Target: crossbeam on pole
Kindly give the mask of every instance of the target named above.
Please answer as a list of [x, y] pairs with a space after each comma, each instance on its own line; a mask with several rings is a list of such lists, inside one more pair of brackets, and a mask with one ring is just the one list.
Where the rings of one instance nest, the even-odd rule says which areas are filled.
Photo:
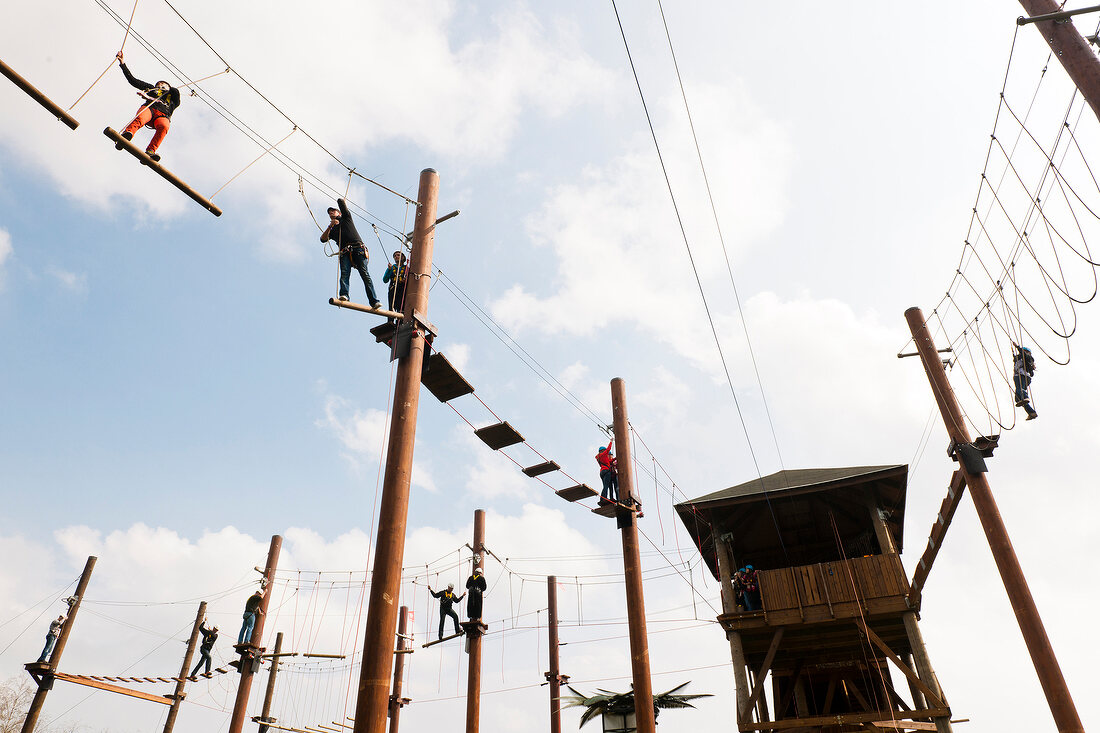
[[16, 72], [4, 62], [0, 60], [0, 72], [36, 101], [43, 107], [48, 110], [60, 121], [73, 130], [79, 126], [79, 122]]
[[151, 702], [167, 705], [171, 705], [173, 701], [173, 696], [159, 696], [104, 682], [93, 680], [89, 677], [85, 677], [58, 672], [54, 674], [54, 678], [58, 680], [86, 686], [101, 690], [133, 697]]
[[104, 130], [104, 135], [115, 142], [116, 147], [120, 145], [128, 152], [190, 198], [216, 216], [221, 216], [222, 210], [192, 188], [177, 176], [151, 158], [143, 151], [111, 128], [107, 126]]
[[328, 302], [331, 305], [338, 307], [381, 316], [388, 318], [401, 319], [405, 316], [401, 313], [384, 309], [380, 307], [374, 308], [346, 300], [342, 301], [335, 298], [330, 298]]

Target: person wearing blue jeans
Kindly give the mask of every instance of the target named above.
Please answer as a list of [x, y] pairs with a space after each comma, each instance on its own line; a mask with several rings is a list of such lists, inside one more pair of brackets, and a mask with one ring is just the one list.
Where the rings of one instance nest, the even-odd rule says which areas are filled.
[[66, 619], [65, 615], [59, 615], [57, 619], [51, 622], [46, 638], [46, 643], [38, 660], [38, 663], [46, 663], [48, 658], [52, 652], [58, 637]]
[[260, 589], [247, 599], [243, 617], [243, 624], [238, 639], [238, 646], [250, 643], [254, 627], [258, 616], [263, 614], [263, 610], [260, 608], [264, 595], [264, 590]]
[[340, 278], [338, 296], [340, 301], [348, 301], [351, 272], [353, 265], [363, 280], [370, 308], [378, 308], [382, 305], [375, 293], [368, 269], [369, 254], [356, 228], [350, 212], [343, 198], [337, 200], [338, 207], [328, 209], [331, 224], [321, 233], [320, 242], [335, 241], [339, 249]]

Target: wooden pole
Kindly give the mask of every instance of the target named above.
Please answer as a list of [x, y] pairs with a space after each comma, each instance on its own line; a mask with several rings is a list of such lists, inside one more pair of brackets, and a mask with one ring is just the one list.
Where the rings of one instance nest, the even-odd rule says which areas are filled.
[[[365, 632], [363, 661], [358, 689], [354, 733], [384, 733], [389, 702], [389, 677], [395, 645], [397, 610], [404, 550], [418, 405], [424, 350], [424, 332], [418, 328], [411, 340], [408, 354], [399, 359], [382, 497]], [[414, 314], [426, 318], [432, 267], [434, 228], [439, 180], [435, 170], [425, 169], [420, 176], [418, 202], [404, 312], [405, 320], [414, 320]]]
[[241, 733], [246, 718], [252, 680], [259, 662], [259, 652], [261, 648], [264, 625], [274, 586], [274, 578], [281, 549], [282, 536], [274, 535], [271, 540], [264, 574], [265, 582], [264, 586], [267, 590], [262, 598], [250, 641], [251, 648], [242, 653], [240, 663], [240, 678], [228, 733]]
[[[1083, 727], [1064, 678], [996, 504], [985, 473], [969, 473], [961, 460], [959, 465], [985, 533], [1056, 725], [1060, 733], [1083, 732]], [[971, 439], [962, 414], [919, 307], [905, 310], [905, 316], [950, 438], [957, 444], [971, 443]], [[922, 662], [913, 649], [918, 666]]]
[[[637, 733], [655, 733], [655, 719], [643, 590], [637, 528], [637, 513], [632, 511], [621, 531], [626, 591], [627, 608]], [[624, 380], [615, 377], [611, 383], [615, 446], [617, 459], [620, 502], [632, 506], [634, 487], [633, 466]]]
[[[1100, 62], [1088, 43], [1077, 30], [1072, 21], [1066, 20], [1061, 21], [1048, 20], [1035, 23], [1050, 48], [1097, 117], [1100, 118]], [[1021, 4], [1030, 16], [1046, 15], [1061, 10], [1055, 0], [1019, 0]]]
[[[478, 623], [468, 625], [468, 650], [469, 658], [466, 727], [466, 733], [478, 733], [480, 713], [481, 666], [482, 636], [480, 623], [483, 612], [478, 619], [469, 619]], [[473, 536], [474, 565], [479, 567], [484, 551], [485, 525], [485, 510], [475, 510]]]
[[191, 665], [200, 634], [200, 628], [205, 618], [207, 604], [204, 600], [199, 605], [192, 631], [182, 664], [172, 703], [165, 721], [163, 733], [172, 733], [177, 716], [182, 702], [186, 696], [185, 689], [187, 678], [191, 670]]
[[[729, 643], [734, 675], [736, 700], [736, 722], [750, 719], [751, 713], [748, 703], [751, 688], [748, 681], [747, 666], [741, 635], [738, 631], [730, 630], [725, 633]], [[736, 613], [737, 607], [736, 598], [731, 579], [733, 570], [732, 554], [724, 540], [716, 536], [714, 540], [718, 562], [720, 582], [722, 589], [721, 594], [724, 614]]]
[[261, 714], [259, 719], [261, 723], [260, 732], [265, 733], [268, 729], [267, 725], [276, 721], [270, 716], [274, 695], [276, 678], [279, 664], [281, 660], [281, 656], [283, 637], [283, 632], [278, 632], [276, 638], [273, 654], [270, 660], [270, 666], [264, 700]]
[[400, 712], [405, 702], [401, 697], [403, 684], [405, 651], [410, 647], [407, 637], [408, 606], [400, 606], [399, 615], [396, 658], [394, 663], [393, 690], [390, 698], [389, 715], [390, 719], [389, 728], [389, 733], [398, 733]]
[[70, 129], [74, 130], [79, 126], [79, 122], [16, 72], [4, 62], [0, 60], [0, 74], [4, 75], [43, 107], [49, 111], [60, 121], [67, 125]]
[[33, 733], [45, 701], [48, 691], [52, 689], [53, 673], [56, 672], [82, 600], [90, 580], [91, 574], [98, 559], [94, 556], [89, 556], [79, 581], [66, 619], [61, 629], [48, 663], [47, 672], [40, 680], [21, 730], [22, 733]]
[[562, 678], [560, 674], [558, 622], [557, 599], [557, 583], [556, 576], [547, 576], [548, 615], [548, 640], [549, 672], [545, 675], [549, 683], [550, 701], [550, 733], [561, 733], [561, 722], [560, 718], [561, 702], [561, 688]]

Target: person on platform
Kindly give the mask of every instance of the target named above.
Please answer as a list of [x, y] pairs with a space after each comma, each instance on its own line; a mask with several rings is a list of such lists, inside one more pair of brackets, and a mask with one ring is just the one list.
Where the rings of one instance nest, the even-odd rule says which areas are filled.
[[[156, 152], [169, 131], [172, 114], [181, 102], [180, 91], [167, 82], [162, 80], [152, 84], [138, 79], [132, 75], [125, 63], [123, 53], [119, 51], [116, 57], [127, 80], [131, 85], [139, 90], [138, 94], [146, 101], [129, 124], [121, 133], [121, 137], [129, 141], [141, 127], [151, 127], [155, 132], [144, 152], [155, 161], [159, 161], [160, 157]], [[115, 145], [120, 150], [122, 145]]]
[[39, 663], [46, 663], [53, 650], [62, 628], [67, 618], [65, 615], [59, 615], [56, 620], [52, 621], [49, 627], [46, 637], [46, 643], [40, 656], [37, 661]]
[[202, 636], [202, 641], [200, 647], [200, 657], [198, 663], [192, 671], [189, 679], [193, 681], [197, 680], [197, 674], [199, 669], [205, 664], [205, 669], [204, 676], [211, 677], [211, 652], [218, 636], [218, 628], [216, 625], [206, 630], [205, 622], [201, 622], [199, 629]]
[[731, 586], [733, 590], [735, 608], [739, 611], [745, 606], [743, 580], [744, 567], [733, 572], [731, 579]]
[[467, 603], [467, 615], [471, 621], [479, 621], [482, 616], [483, 595], [487, 588], [487, 583], [480, 567], [474, 566], [472, 574], [466, 583], [467, 592], [469, 596]]
[[327, 209], [331, 222], [319, 237], [321, 242], [335, 241], [339, 249], [340, 278], [338, 298], [342, 301], [348, 301], [351, 268], [354, 266], [363, 280], [370, 307], [377, 309], [381, 304], [376, 295], [368, 269], [369, 253], [356, 229], [353, 219], [344, 199], [340, 198], [337, 202], [337, 207]]
[[237, 646], [247, 645], [251, 643], [251, 639], [254, 627], [259, 616], [264, 614], [261, 607], [264, 596], [265, 590], [261, 588], [247, 599], [243, 615], [243, 621], [241, 630], [239, 634]]
[[408, 267], [405, 255], [400, 249], [393, 253], [394, 264], [388, 267], [383, 276], [383, 282], [388, 283], [388, 304], [391, 311], [396, 310], [400, 312], [403, 310], [408, 272]]
[[759, 591], [757, 573], [752, 565], [746, 565], [741, 571], [741, 581], [744, 603], [746, 610], [751, 611], [756, 611], [761, 610], [762, 605]]
[[1029, 392], [1030, 384], [1036, 368], [1035, 360], [1029, 348], [1013, 343], [1013, 375], [1015, 390], [1015, 405], [1024, 408], [1027, 415], [1026, 420], [1034, 420], [1038, 415], [1037, 411], [1030, 405]]
[[600, 475], [602, 482], [602, 490], [600, 500], [600, 504], [618, 501], [617, 461], [610, 450], [614, 440], [612, 439], [606, 447], [600, 446], [595, 457], [600, 467]]
[[454, 584], [450, 583], [445, 590], [437, 592], [432, 590], [430, 586], [427, 587], [432, 596], [440, 600], [440, 620], [438, 632], [438, 638], [442, 641], [445, 621], [448, 616], [452, 618], [454, 623], [455, 634], [461, 633], [458, 616], [453, 609], [453, 605], [465, 597], [465, 593], [457, 597], [454, 592]]

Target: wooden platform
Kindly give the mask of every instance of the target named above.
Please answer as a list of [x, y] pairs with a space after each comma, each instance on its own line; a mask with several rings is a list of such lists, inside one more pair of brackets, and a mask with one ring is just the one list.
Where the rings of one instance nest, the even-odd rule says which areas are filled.
[[555, 462], [550, 460], [545, 462], [528, 467], [522, 469], [523, 473], [530, 477], [534, 477], [560, 470], [560, 466]]
[[507, 421], [481, 428], [474, 431], [475, 435], [494, 450], [499, 450], [502, 448], [524, 442], [523, 436], [516, 431]]
[[453, 366], [441, 353], [436, 352], [431, 355], [426, 368], [422, 373], [421, 382], [440, 402], [446, 402], [474, 392], [474, 388]]
[[585, 484], [579, 484], [554, 492], [560, 497], [568, 501], [573, 502], [595, 496], [599, 493]]
[[427, 648], [447, 641], [456, 638], [464, 636], [466, 632], [459, 632], [454, 634], [432, 641], [422, 644], [422, 648]]
[[0, 60], [0, 72], [47, 110], [57, 119], [67, 125], [70, 129], [74, 130], [79, 126], [79, 122], [66, 111], [47, 97], [40, 91], [32, 85], [5, 63]]
[[104, 131], [104, 135], [114, 141], [117, 146], [121, 145], [123, 149], [135, 157], [143, 164], [151, 168], [163, 178], [194, 201], [202, 206], [216, 216], [221, 216], [222, 210], [189, 186], [177, 176], [148, 156], [145, 152], [123, 137], [117, 132], [108, 126]]
[[328, 304], [341, 308], [382, 316], [388, 318], [400, 319], [403, 318], [403, 314], [388, 310], [381, 307], [374, 308], [347, 300], [340, 300], [336, 298], [329, 298]]

